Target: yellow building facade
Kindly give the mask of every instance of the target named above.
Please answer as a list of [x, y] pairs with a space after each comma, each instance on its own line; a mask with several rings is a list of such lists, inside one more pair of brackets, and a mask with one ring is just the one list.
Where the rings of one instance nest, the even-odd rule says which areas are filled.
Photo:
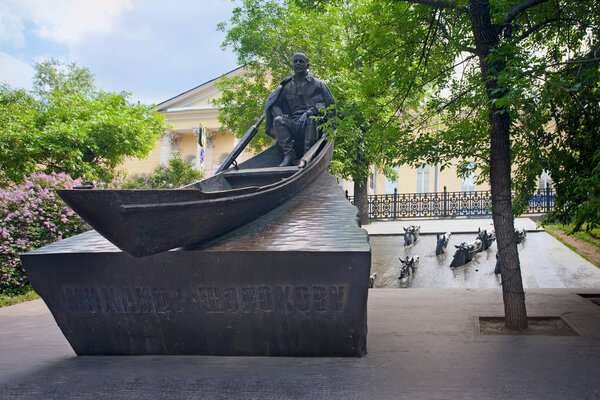
[[[204, 83], [196, 87], [158, 104], [158, 110], [165, 118], [166, 123], [169, 127], [158, 144], [145, 159], [129, 159], [123, 164], [123, 168], [130, 174], [137, 173], [149, 173], [158, 165], [164, 165], [176, 154], [199, 170], [203, 171], [205, 177], [211, 177], [238, 141], [231, 132], [219, 133], [218, 108], [211, 102], [222, 95], [215, 85], [220, 77]], [[202, 124], [205, 129], [205, 143], [201, 147], [198, 138]], [[241, 75], [243, 70], [239, 68], [224, 74], [229, 78]], [[238, 161], [243, 161], [249, 157], [248, 153], [244, 152], [238, 157]]]
[[[398, 180], [394, 181], [389, 179], [382, 173], [372, 169], [369, 179], [369, 183], [368, 193], [372, 195], [375, 194], [392, 194], [396, 188], [398, 193], [432, 193], [443, 192], [445, 187], [448, 192], [477, 191], [489, 190], [489, 185], [487, 182], [483, 184], [476, 184], [473, 176], [466, 179], [462, 179], [457, 176], [456, 168], [446, 168], [442, 170], [436, 165], [428, 165], [419, 168], [415, 168], [405, 165], [395, 168]], [[348, 191], [348, 195], [353, 196], [353, 182], [349, 181], [344, 181], [342, 185]]]

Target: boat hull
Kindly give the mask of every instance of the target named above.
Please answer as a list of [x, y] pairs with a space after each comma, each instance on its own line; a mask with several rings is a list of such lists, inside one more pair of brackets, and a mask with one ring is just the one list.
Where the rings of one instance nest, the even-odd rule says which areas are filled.
[[[286, 202], [311, 183], [325, 170], [331, 160], [333, 151], [333, 141], [324, 141], [318, 155], [304, 168], [278, 182], [261, 187], [238, 188], [224, 191], [206, 192], [196, 189], [188, 189], [162, 190], [57, 190], [58, 195], [93, 228], [122, 250], [136, 257], [148, 256], [174, 248], [193, 245], [212, 239], [252, 221]], [[251, 166], [255, 164], [251, 158], [247, 165]]]

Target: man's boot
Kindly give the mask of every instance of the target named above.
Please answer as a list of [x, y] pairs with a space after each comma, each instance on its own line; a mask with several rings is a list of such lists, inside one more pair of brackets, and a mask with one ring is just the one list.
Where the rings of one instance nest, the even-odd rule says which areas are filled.
[[311, 117], [307, 123], [304, 134], [304, 145], [303, 149], [305, 154], [315, 144], [319, 138], [319, 134], [317, 126], [318, 126], [316, 121], [314, 117]]
[[282, 121], [280, 116], [274, 119], [274, 129], [276, 137], [277, 142], [283, 153], [284, 157], [279, 166], [288, 166], [295, 165], [297, 161], [296, 158], [296, 154], [294, 148], [294, 142], [291, 133]]
[[292, 150], [293, 151], [285, 154], [284, 153], [284, 157], [282, 161], [279, 165], [280, 167], [287, 166], [292, 166], [296, 165], [297, 161], [295, 154], [296, 153]]

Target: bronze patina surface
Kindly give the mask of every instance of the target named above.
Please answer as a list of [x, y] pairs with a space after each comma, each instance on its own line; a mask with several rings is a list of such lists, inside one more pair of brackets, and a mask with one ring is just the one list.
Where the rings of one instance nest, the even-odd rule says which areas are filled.
[[78, 355], [129, 354], [285, 355], [290, 356], [360, 356], [366, 353], [366, 309], [371, 255], [366, 232], [356, 225], [356, 208], [347, 201], [341, 188], [330, 174], [324, 172], [315, 182], [293, 199], [249, 224], [196, 248], [177, 249], [143, 258], [136, 258], [124, 253], [93, 230], [25, 254], [21, 256], [34, 288], [45, 301], [66, 338]]

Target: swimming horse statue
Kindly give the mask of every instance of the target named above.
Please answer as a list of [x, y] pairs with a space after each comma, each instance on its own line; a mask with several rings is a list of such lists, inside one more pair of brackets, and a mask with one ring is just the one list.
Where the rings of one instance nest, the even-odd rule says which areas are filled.
[[405, 232], [404, 235], [404, 247], [409, 246], [413, 244], [418, 238], [420, 233], [420, 226], [410, 225], [407, 230], [407, 228], [403, 228]]
[[399, 259], [402, 264], [402, 268], [398, 279], [404, 281], [408, 279], [411, 274], [414, 274], [415, 269], [420, 260], [419, 256], [415, 256], [410, 258], [407, 255], [405, 259], [399, 258]]
[[449, 232], [444, 233], [446, 234], [437, 234], [436, 236], [437, 240], [436, 251], [436, 256], [444, 253], [448, 244], [451, 233]]

